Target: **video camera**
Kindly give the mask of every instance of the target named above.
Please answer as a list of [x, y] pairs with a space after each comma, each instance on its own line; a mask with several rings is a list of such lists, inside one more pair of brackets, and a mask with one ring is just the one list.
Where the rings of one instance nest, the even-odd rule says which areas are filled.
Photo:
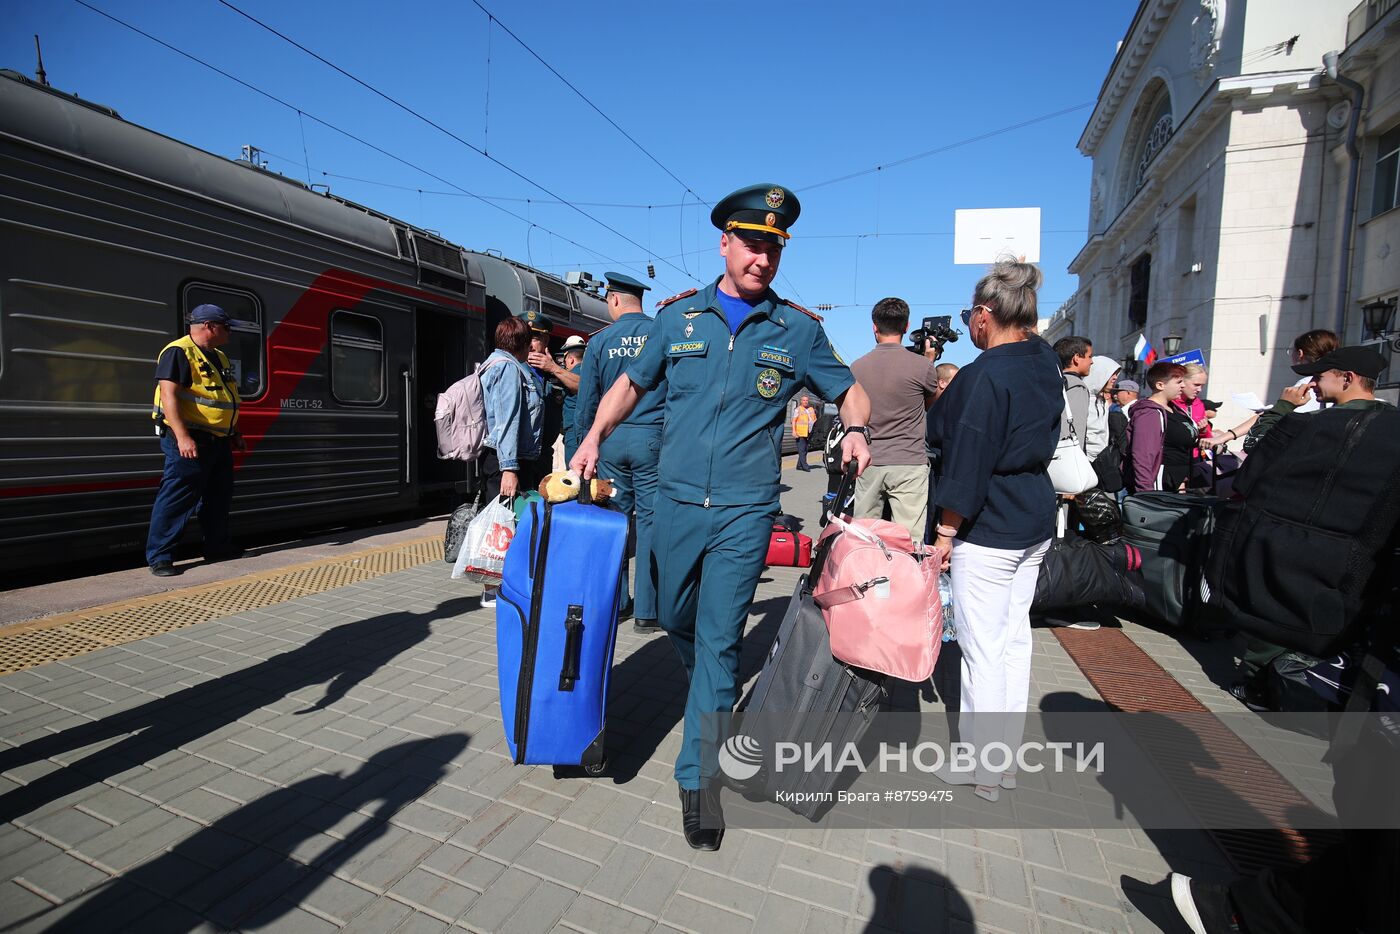
[[935, 359], [941, 355], [944, 343], [955, 342], [959, 339], [959, 332], [951, 327], [951, 316], [924, 317], [921, 327], [910, 333], [911, 346], [906, 349], [922, 355], [931, 347], [935, 350]]

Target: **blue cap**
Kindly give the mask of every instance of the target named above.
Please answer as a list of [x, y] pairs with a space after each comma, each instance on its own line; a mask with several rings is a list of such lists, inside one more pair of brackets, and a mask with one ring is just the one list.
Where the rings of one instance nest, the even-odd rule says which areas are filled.
[[650, 287], [632, 277], [616, 272], [606, 272], [605, 276], [610, 291], [615, 291], [634, 295], [640, 298]]
[[219, 323], [228, 324], [233, 320], [221, 307], [213, 304], [202, 304], [193, 309], [188, 317], [191, 324], [200, 323]]
[[766, 183], [743, 188], [728, 195], [717, 203], [711, 213], [711, 222], [717, 229], [749, 239], [765, 240], [783, 245], [790, 236], [788, 229], [798, 218], [801, 209], [799, 199], [789, 190], [777, 185]]

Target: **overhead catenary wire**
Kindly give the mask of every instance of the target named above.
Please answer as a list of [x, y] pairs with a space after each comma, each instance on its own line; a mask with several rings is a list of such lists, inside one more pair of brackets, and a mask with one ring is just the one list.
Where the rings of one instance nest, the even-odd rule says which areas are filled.
[[[345, 137], [411, 169], [474, 198], [528, 225], [536, 226], [529, 219], [480, 197], [459, 185], [429, 170], [370, 141], [300, 108], [279, 97], [149, 33], [84, 0], [73, 0], [79, 5], [161, 46], [174, 53], [222, 76], [259, 95], [292, 111], [299, 111], [307, 118]], [[582, 250], [610, 263], [615, 263], [634, 268], [633, 264], [623, 262], [561, 234], [548, 231]]]
[[[228, 0], [217, 0], [220, 4], [298, 49], [382, 99], [435, 129], [486, 159], [522, 181], [543, 192], [619, 238], [642, 250], [643, 246], [624, 233], [506, 163], [483, 150], [449, 129], [338, 65], [301, 43], [241, 9]], [[669, 263], [676, 271], [689, 275], [679, 267]], [[85, 0], [76, 0], [87, 6]]]
[[610, 125], [687, 192], [708, 207], [707, 202], [588, 97], [497, 17], [478, 0], [471, 1], [484, 13], [552, 74], [564, 84]]

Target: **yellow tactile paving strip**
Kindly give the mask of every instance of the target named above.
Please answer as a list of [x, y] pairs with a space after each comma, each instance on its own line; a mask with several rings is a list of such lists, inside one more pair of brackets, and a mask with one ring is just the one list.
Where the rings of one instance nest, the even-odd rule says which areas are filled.
[[435, 561], [444, 557], [441, 536], [414, 540], [160, 594], [95, 607], [18, 624], [0, 632], [0, 675], [130, 642], [237, 613], [262, 608]]

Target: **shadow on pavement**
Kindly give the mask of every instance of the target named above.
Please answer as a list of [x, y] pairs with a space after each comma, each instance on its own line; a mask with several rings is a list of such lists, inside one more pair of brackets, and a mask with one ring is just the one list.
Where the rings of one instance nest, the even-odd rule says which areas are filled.
[[[74, 901], [24, 921], [37, 920], [48, 930], [79, 931], [89, 934], [111, 931], [184, 932], [218, 927], [262, 930], [290, 912], [333, 873], [390, 831], [387, 821], [447, 776], [449, 763], [467, 747], [469, 735], [455, 733], [402, 743], [380, 751], [351, 774], [316, 774], [250, 802], [177, 843], [172, 849], [112, 879]], [[314, 855], [302, 853], [305, 864], [290, 856], [320, 835], [326, 847]], [[358, 812], [374, 802], [380, 802], [370, 814]], [[337, 837], [325, 836], [334, 827]]]
[[447, 619], [478, 606], [478, 596], [449, 599], [427, 614], [395, 612], [351, 622], [322, 632], [306, 644], [252, 665], [98, 720], [29, 741], [0, 752], [0, 773], [105, 742], [103, 748], [0, 796], [0, 821], [10, 822], [53, 801], [181, 747], [299, 689], [329, 681], [325, 698], [312, 709], [321, 709], [345, 697], [349, 690], [403, 651], [429, 637], [433, 620]]
[[931, 932], [948, 930], [950, 918], [973, 923], [973, 909], [946, 876], [922, 866], [892, 866], [882, 863], [869, 872], [868, 883], [874, 897], [874, 906], [863, 930], [869, 934], [888, 932]]
[[[678, 656], [667, 637], [663, 634], [649, 637], [647, 642], [616, 664], [611, 676], [607, 719], [608, 773], [615, 783], [624, 784], [633, 779], [683, 717], [687, 693], [687, 678]], [[749, 628], [742, 642], [739, 681], [741, 689], [760, 670], [774, 639], [789, 601], [789, 597], [774, 597], [754, 602], [749, 615], [760, 617]]]

